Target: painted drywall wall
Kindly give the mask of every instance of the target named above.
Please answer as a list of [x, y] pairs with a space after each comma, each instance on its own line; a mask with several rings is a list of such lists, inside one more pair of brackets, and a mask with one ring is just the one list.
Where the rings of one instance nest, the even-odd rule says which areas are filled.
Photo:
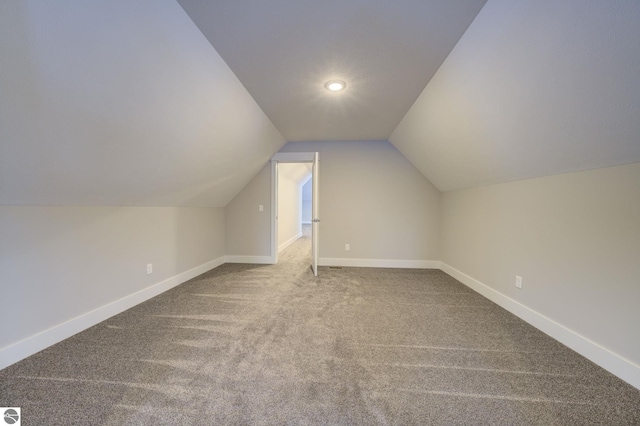
[[3, 61], [0, 76], [0, 205], [60, 205], [225, 206], [259, 171], [264, 164], [286, 142], [226, 64], [175, 0], [110, 1], [100, 0], [88, 2], [66, 1], [10, 0], [0, 2], [0, 57]]
[[279, 165], [278, 182], [278, 206], [277, 210], [278, 224], [278, 239], [277, 244], [279, 251], [282, 250], [296, 238], [301, 236], [301, 212], [302, 204], [301, 187], [297, 182], [288, 178], [282, 169], [292, 165], [284, 163]]
[[[423, 266], [421, 262], [440, 260], [439, 234], [440, 192], [387, 141], [350, 141], [346, 142], [296, 142], [285, 145], [281, 152], [320, 152], [320, 257], [327, 264], [370, 264], [359, 260], [372, 261], [379, 266]], [[227, 234], [227, 254], [238, 260], [268, 262], [270, 254], [270, 165], [266, 165], [258, 175], [226, 208]], [[264, 204], [264, 213], [257, 212], [260, 204]], [[348, 243], [352, 249], [347, 253], [343, 246]]]
[[302, 189], [302, 223], [310, 224], [312, 219], [312, 179], [303, 184]]
[[640, 81], [638, 77], [640, 44], [640, 1], [563, 0], [558, 1], [516, 0], [489, 0], [390, 137], [390, 141], [437, 187], [443, 191], [640, 161], [640, 107]]
[[[254, 262], [267, 262], [269, 259], [262, 259], [270, 256], [271, 221], [271, 165], [268, 161], [262, 169], [249, 183], [225, 208], [226, 226], [226, 253], [231, 259], [235, 258], [239, 261]], [[264, 206], [261, 212], [259, 206]]]
[[[635, 364], [635, 385], [640, 386], [640, 335], [637, 328], [640, 323], [640, 243], [640, 163], [604, 168], [442, 193], [442, 258], [445, 263], [497, 291]], [[523, 277], [523, 290], [515, 288], [515, 275]]]
[[[319, 152], [320, 158], [319, 186], [320, 206], [320, 257], [324, 259], [351, 259], [407, 261], [427, 261], [440, 259], [439, 236], [440, 193], [420, 172], [387, 141], [352, 141], [348, 142], [302, 142], [288, 143], [280, 152]], [[345, 251], [345, 244], [350, 244], [350, 251]]]
[[[177, 284], [176, 278], [195, 269], [200, 273], [224, 262], [225, 251], [224, 208], [125, 207], [0, 206], [0, 292], [7, 302], [0, 311], [0, 361], [5, 367], [17, 352], [27, 357], [24, 348], [42, 349], [37, 340], [54, 343], [48, 335], [65, 338], [68, 330], [79, 331], [115, 313], [113, 308], [127, 308], [126, 298], [133, 296], [132, 304], [141, 302], [140, 293], [160, 282], [159, 291], [166, 290], [168, 284]], [[146, 264], [153, 264], [153, 273], [147, 276]], [[100, 314], [100, 309], [105, 309], [106, 317]], [[15, 343], [22, 347], [10, 349]], [[59, 331], [51, 330], [62, 326]]]

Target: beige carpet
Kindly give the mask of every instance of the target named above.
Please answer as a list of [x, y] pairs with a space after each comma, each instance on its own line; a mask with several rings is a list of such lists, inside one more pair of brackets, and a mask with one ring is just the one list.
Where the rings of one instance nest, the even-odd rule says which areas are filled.
[[490, 424], [515, 425], [640, 425], [640, 392], [483, 298], [441, 271], [355, 268], [335, 269], [323, 268], [315, 279], [309, 269], [309, 239], [303, 237], [281, 254], [279, 265], [224, 265], [31, 357], [0, 372], [0, 406], [22, 406], [23, 425], [79, 424], [84, 425], [306, 425], [483, 425]]

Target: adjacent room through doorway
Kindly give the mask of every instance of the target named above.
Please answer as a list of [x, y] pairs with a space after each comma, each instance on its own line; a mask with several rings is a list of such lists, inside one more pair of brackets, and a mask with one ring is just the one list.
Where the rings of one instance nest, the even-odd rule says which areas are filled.
[[[301, 237], [302, 230], [301, 217], [302, 213], [301, 188], [302, 184], [308, 180], [310, 175], [312, 180], [311, 191], [311, 260], [310, 265], [314, 275], [318, 276], [319, 244], [320, 225], [319, 212], [319, 152], [282, 152], [273, 156], [271, 162], [271, 257], [272, 263], [278, 263], [278, 252], [291, 243]], [[291, 211], [282, 203], [295, 205], [293, 218], [288, 216]], [[278, 218], [281, 211], [285, 216]], [[287, 196], [287, 192], [294, 195]], [[286, 231], [279, 230], [284, 227]], [[280, 192], [284, 193], [281, 197]]]
[[[278, 221], [277, 243], [278, 251], [278, 262], [292, 258], [299, 259], [303, 258], [311, 264], [311, 238], [312, 202], [311, 198], [312, 174], [312, 163], [283, 163], [278, 165], [277, 171], [278, 187], [276, 220]], [[287, 257], [287, 252], [292, 251], [300, 252]]]

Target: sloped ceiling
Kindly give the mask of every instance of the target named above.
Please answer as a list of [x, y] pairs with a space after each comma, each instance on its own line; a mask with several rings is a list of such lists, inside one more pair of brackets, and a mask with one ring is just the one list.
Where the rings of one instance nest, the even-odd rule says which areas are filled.
[[[380, 0], [353, 0], [320, 2], [201, 0], [78, 1], [0, 0], [0, 205], [110, 205], [225, 206], [288, 140], [366, 140], [387, 138], [442, 191], [640, 161], [640, 2], [497, 0], [455, 1], [446, 0], [393, 2]], [[332, 96], [321, 88], [326, 78], [347, 79], [348, 90]]]
[[117, 1], [10, 1], [0, 3], [0, 205], [87, 205], [224, 206], [241, 190], [286, 141], [175, 0]]
[[444, 191], [640, 161], [640, 1], [598, 1], [568, 0], [558, 1], [490, 0], [485, 6], [389, 139], [435, 186]]
[[[406, 0], [400, 1], [378, 0], [257, 0], [235, 1], [178, 0], [180, 3], [288, 141], [333, 140], [386, 140], [487, 0]], [[331, 79], [341, 79], [347, 82], [347, 90], [340, 93], [330, 93], [324, 89], [324, 83]]]

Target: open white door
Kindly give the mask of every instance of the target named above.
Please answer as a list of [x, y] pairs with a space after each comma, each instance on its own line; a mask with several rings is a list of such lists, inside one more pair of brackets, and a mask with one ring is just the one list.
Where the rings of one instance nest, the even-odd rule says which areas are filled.
[[320, 224], [319, 213], [319, 190], [319, 154], [316, 152], [313, 159], [312, 178], [312, 269], [315, 277], [318, 273], [319, 238], [319, 228]]

